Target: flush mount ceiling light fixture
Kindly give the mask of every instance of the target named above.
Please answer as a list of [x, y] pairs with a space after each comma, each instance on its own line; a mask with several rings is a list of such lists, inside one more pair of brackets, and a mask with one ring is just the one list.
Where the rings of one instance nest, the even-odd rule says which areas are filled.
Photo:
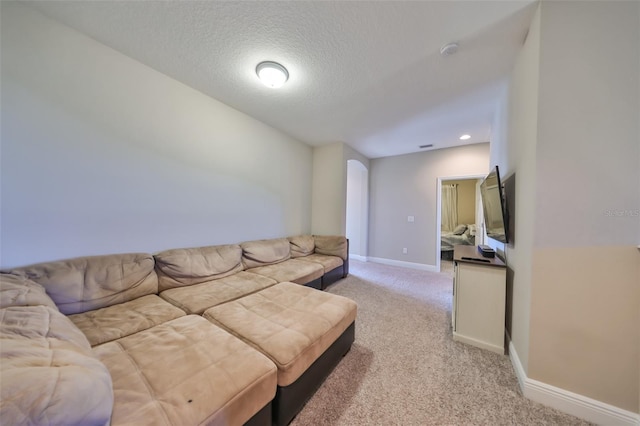
[[440, 50], [441, 55], [444, 57], [455, 54], [457, 51], [459, 46], [458, 43], [452, 42], [454, 43], [449, 43], [442, 46]]
[[289, 74], [285, 67], [275, 62], [269, 61], [265, 61], [257, 65], [256, 69], [256, 73], [262, 82], [267, 86], [272, 88], [276, 88], [280, 87], [288, 80]]
[[461, 140], [467, 140], [471, 138], [471, 136], [467, 134], [465, 134], [461, 136], [458, 138]]

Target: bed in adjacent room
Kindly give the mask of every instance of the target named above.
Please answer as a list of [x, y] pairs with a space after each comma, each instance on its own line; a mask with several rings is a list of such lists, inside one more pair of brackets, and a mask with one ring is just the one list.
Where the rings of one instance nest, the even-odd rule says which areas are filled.
[[460, 224], [452, 231], [441, 231], [441, 259], [449, 260], [453, 260], [453, 249], [455, 245], [475, 245], [476, 225], [474, 224]]

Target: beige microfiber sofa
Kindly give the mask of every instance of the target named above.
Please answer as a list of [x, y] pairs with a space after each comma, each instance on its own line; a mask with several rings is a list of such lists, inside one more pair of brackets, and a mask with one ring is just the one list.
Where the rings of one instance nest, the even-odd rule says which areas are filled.
[[0, 278], [0, 418], [3, 424], [113, 424], [194, 425], [288, 424], [350, 347], [354, 339], [356, 304], [347, 298], [319, 291], [348, 273], [348, 242], [343, 236], [301, 236], [206, 247], [167, 250], [153, 255], [143, 253], [96, 256], [50, 262], [2, 271]]

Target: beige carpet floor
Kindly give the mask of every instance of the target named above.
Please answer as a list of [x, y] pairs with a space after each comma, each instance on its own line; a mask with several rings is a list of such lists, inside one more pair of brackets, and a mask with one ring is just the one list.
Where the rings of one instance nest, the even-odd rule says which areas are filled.
[[350, 351], [294, 420], [291, 426], [322, 425], [580, 425], [588, 423], [522, 397], [509, 357], [493, 353], [453, 341], [450, 327], [452, 280], [451, 269], [443, 273], [434, 273], [371, 263], [352, 261], [350, 275], [328, 288], [329, 292], [349, 297], [359, 303], [356, 325], [356, 339]]

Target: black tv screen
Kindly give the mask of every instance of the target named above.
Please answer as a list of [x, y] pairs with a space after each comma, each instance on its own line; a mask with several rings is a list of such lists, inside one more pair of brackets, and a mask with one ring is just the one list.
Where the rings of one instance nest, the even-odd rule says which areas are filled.
[[496, 166], [486, 177], [481, 184], [480, 188], [482, 201], [486, 232], [488, 237], [504, 243], [508, 243], [507, 222], [508, 224], [506, 205], [503, 193], [498, 166]]

